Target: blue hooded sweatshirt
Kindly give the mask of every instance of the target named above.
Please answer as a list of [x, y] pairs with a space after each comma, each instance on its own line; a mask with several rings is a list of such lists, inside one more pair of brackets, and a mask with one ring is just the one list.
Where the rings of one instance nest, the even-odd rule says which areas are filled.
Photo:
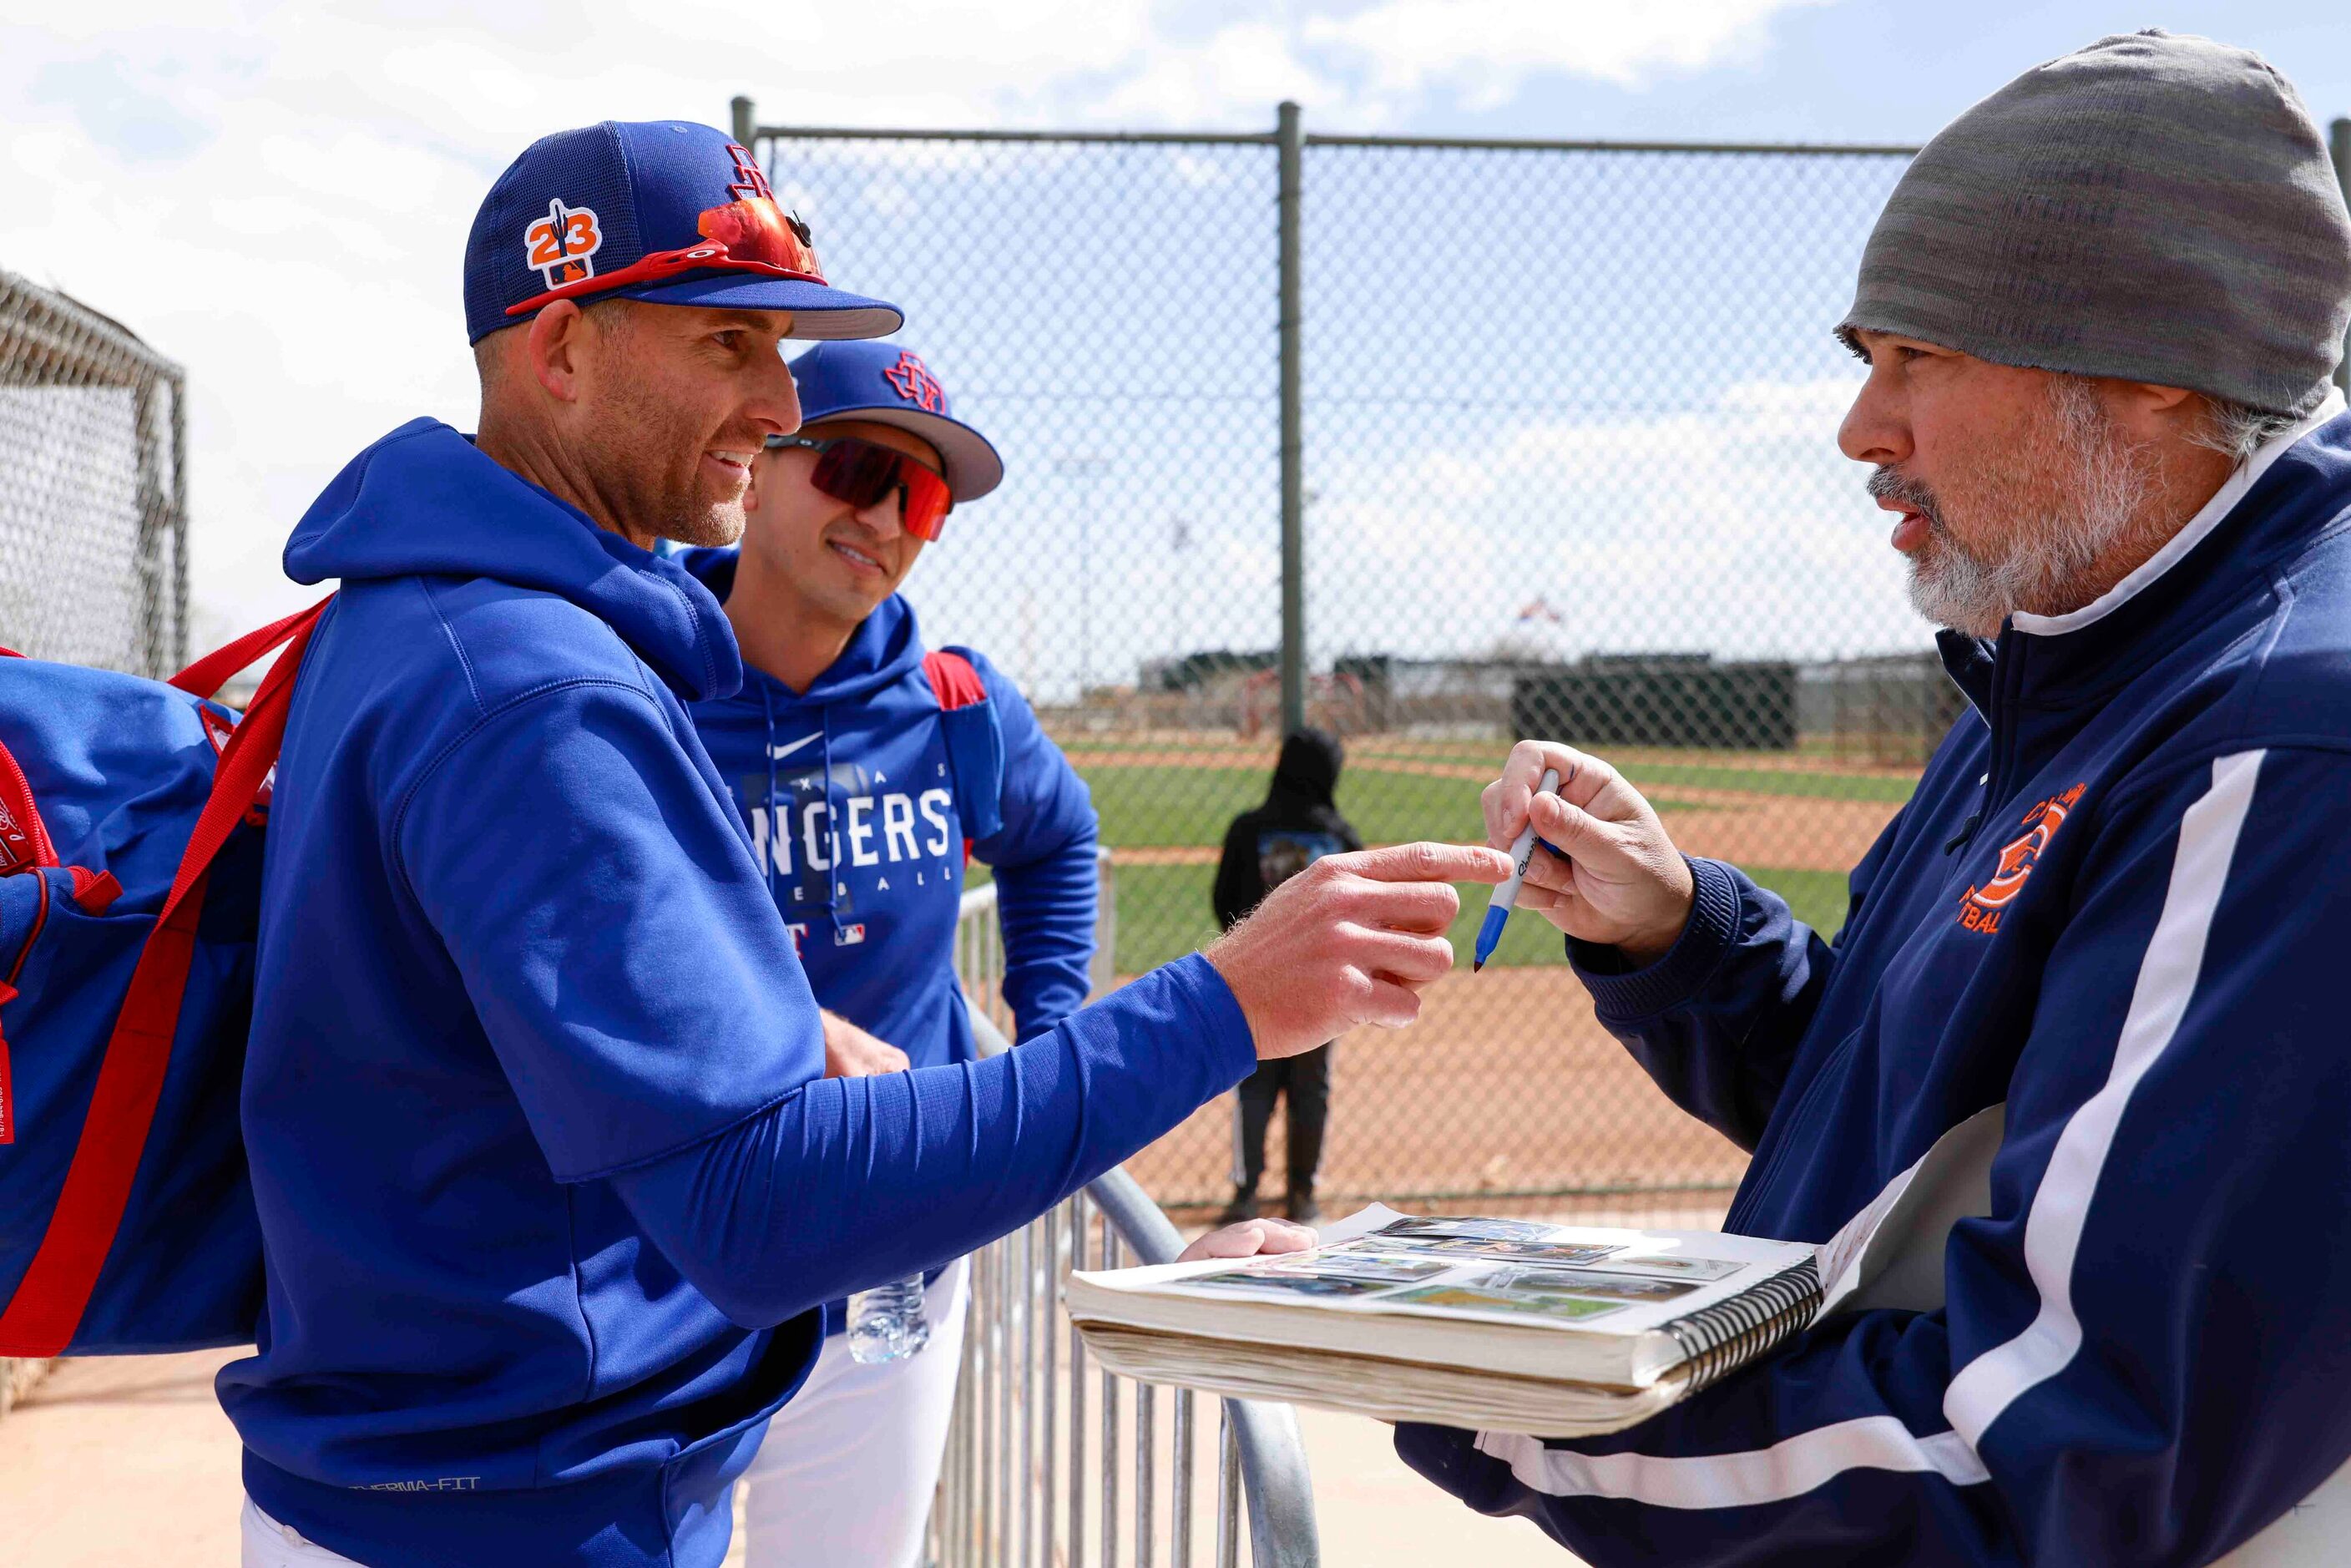
[[[967, 847], [995, 872], [1006, 956], [1003, 988], [1020, 1040], [1047, 1030], [1085, 1001], [1098, 894], [1097, 822], [1085, 785], [1041, 728], [1017, 687], [981, 655], [969, 654], [985, 687], [1001, 762], [994, 780], [959, 779], [945, 737], [941, 704], [922, 667], [925, 652], [913, 606], [895, 594], [879, 605], [804, 695], [747, 664], [737, 693], [688, 705], [697, 732], [749, 828], [755, 851], [819, 1004], [906, 1052], [914, 1067], [967, 1061], [975, 1056], [969, 1016], [952, 962], [970, 815], [992, 828]], [[676, 558], [722, 603], [732, 591], [737, 551], [705, 549]], [[962, 791], [993, 785], [992, 810], [974, 814]], [[827, 1303], [827, 1333], [844, 1329], [843, 1302]]]
[[1674, 948], [1628, 973], [1612, 950], [1570, 944], [1603, 1019], [1672, 1098], [1755, 1153], [1727, 1228], [1823, 1242], [1931, 1151], [1971, 1144], [1963, 1124], [1997, 1127], [1984, 1201], [1927, 1256], [1937, 1295], [1834, 1315], [1777, 1354], [1623, 1434], [1567, 1441], [1403, 1426], [1395, 1444], [1406, 1461], [1482, 1512], [1524, 1514], [1593, 1564], [2206, 1564], [2261, 1537], [2234, 1564], [2340, 1563], [2351, 1492], [2351, 1080], [2343, 979], [2351, 915], [2351, 420], [2336, 402], [2255, 455], [2168, 545], [2098, 601], [2064, 616], [2016, 615], [1993, 643], [1945, 633], [1944, 663], [1970, 702], [1900, 814], [1850, 877], [1851, 914], [1833, 946], [1732, 867], [1697, 860], [1695, 910]]
[[1196, 956], [1144, 978], [1004, 1057], [867, 1079], [824, 1080], [819, 1015], [739, 818], [683, 706], [733, 691], [741, 664], [726, 619], [703, 586], [488, 459], [446, 425], [418, 420], [359, 455], [313, 505], [287, 549], [289, 576], [344, 584], [305, 657], [279, 765], [266, 854], [255, 1013], [242, 1110], [268, 1276], [256, 1354], [223, 1370], [218, 1392], [246, 1448], [246, 1487], [269, 1514], [371, 1568], [491, 1563], [715, 1566], [725, 1554], [730, 1484], [814, 1359], [822, 1301], [945, 1262], [1024, 1222], [1232, 1085], [1254, 1065], [1248, 1028], [1221, 978]]
[[[879, 605], [804, 695], [747, 664], [738, 692], [688, 705], [697, 732], [748, 827], [774, 898], [797, 940], [801, 962], [819, 1003], [906, 1052], [915, 1067], [971, 1060], [970, 1023], [952, 967], [954, 933], [964, 880], [966, 809], [942, 731], [940, 703], [923, 670], [924, 647], [913, 606], [895, 594]], [[1022, 1040], [1049, 1029], [1082, 1004], [1089, 987], [1097, 894], [1097, 822], [1086, 786], [1041, 728], [1016, 686], [982, 656], [972, 653], [1002, 746], [994, 831], [969, 842], [970, 856], [994, 868], [1006, 942], [1005, 993]], [[695, 550], [677, 559], [722, 603], [732, 591], [737, 551]]]

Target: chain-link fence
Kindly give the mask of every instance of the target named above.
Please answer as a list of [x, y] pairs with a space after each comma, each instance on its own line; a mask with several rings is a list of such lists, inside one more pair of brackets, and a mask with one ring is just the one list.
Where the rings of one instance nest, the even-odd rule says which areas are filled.
[[[1685, 849], [1737, 862], [1826, 931], [1842, 922], [1845, 873], [1899, 806], [1954, 708], [1881, 524], [1834, 435], [1861, 372], [1833, 336], [1868, 225], [1904, 165], [1906, 150], [1530, 145], [1339, 138], [962, 135], [761, 131], [777, 193], [808, 217], [832, 277], [906, 307], [904, 337], [1008, 458], [1005, 487], [959, 517], [909, 583], [930, 642], [969, 642], [1016, 674], [1092, 787], [1117, 865], [1119, 972], [1135, 974], [1211, 938], [1210, 888], [1229, 820], [1264, 799], [1283, 717], [1283, 218], [1294, 222], [1301, 612], [1297, 701], [1349, 747], [1337, 802], [1367, 842], [1479, 836], [1479, 793], [1515, 735], [1543, 734], [1602, 751], [1647, 790]], [[1483, 894], [1468, 894], [1455, 941], [1464, 961], [1410, 1031], [1341, 1041], [1321, 1182], [1326, 1196], [1543, 1201], [1646, 1214], [1719, 1206], [1744, 1165], [1739, 1150], [1670, 1108], [1599, 1029], [1549, 926], [1520, 917], [1484, 974], [1465, 967]], [[1230, 1107], [1213, 1106], [1131, 1166], [1169, 1205], [1222, 1200], [1235, 1148]], [[1278, 1197], [1287, 1154], [1277, 1117], [1267, 1187]]]
[[[186, 663], [186, 514], [183, 472], [183, 372], [118, 325], [70, 299], [0, 269], [0, 645], [31, 656], [97, 664], [160, 677]], [[0, 1359], [0, 1416], [39, 1379], [47, 1363]]]
[[162, 676], [186, 663], [187, 606], [183, 372], [118, 324], [60, 294], [0, 270], [0, 644], [29, 655]]

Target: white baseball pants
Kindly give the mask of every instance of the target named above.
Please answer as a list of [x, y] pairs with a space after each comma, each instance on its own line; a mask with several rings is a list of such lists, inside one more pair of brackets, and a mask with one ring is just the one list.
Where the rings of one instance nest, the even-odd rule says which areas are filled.
[[956, 1386], [967, 1301], [967, 1264], [958, 1259], [925, 1291], [932, 1336], [924, 1351], [903, 1361], [867, 1365], [853, 1361], [844, 1334], [829, 1337], [807, 1382], [777, 1416], [746, 1479], [749, 1568], [913, 1568], [918, 1563]]

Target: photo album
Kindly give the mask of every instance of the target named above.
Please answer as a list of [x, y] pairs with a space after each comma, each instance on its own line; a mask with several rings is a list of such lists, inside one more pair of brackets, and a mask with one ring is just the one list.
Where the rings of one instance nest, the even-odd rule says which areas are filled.
[[1619, 1430], [1670, 1405], [1806, 1327], [1823, 1303], [1820, 1248], [1717, 1233], [1574, 1227], [1517, 1219], [1405, 1216], [1376, 1205], [1327, 1228], [1311, 1251], [1071, 1274], [1064, 1287], [1067, 1308], [1089, 1350], [1113, 1372], [1236, 1396], [1304, 1403], [1383, 1417], [1564, 1437]]

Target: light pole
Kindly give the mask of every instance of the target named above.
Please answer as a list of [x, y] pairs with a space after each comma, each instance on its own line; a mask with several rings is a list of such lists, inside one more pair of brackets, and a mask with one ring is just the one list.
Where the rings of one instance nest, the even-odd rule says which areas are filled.
[[1078, 550], [1080, 582], [1081, 643], [1078, 700], [1082, 706], [1091, 683], [1091, 515], [1093, 508], [1096, 482], [1110, 472], [1112, 465], [1109, 457], [1090, 454], [1063, 455], [1053, 461], [1053, 471], [1057, 476], [1077, 480], [1080, 486], [1081, 513], [1078, 523]]

